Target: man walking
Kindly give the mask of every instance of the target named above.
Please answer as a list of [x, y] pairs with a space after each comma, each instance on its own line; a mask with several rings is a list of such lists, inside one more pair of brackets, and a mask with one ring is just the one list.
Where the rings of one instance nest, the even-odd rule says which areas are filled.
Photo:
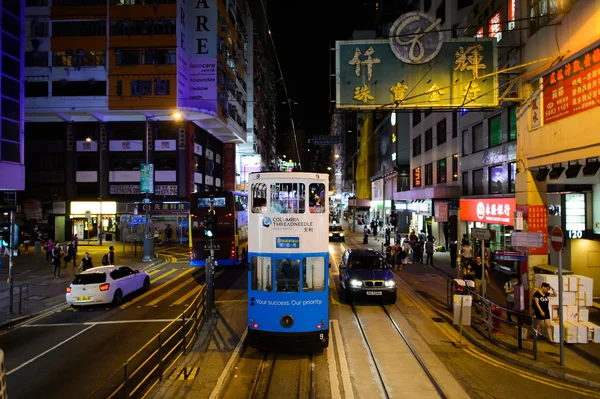
[[434, 244], [432, 239], [428, 239], [425, 246], [426, 254], [427, 256], [426, 263], [432, 266], [433, 266], [433, 258], [434, 248]]

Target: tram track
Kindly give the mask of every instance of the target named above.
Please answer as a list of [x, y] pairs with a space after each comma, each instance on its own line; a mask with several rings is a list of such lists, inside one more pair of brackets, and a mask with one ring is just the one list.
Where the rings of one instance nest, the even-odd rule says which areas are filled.
[[[364, 324], [355, 305], [351, 303], [351, 308], [373, 364], [383, 393], [386, 399], [394, 397], [386, 380], [379, 358], [373, 348], [372, 341], [370, 341]], [[436, 391], [440, 398], [447, 399], [447, 397], [442, 388], [402, 331], [385, 306], [381, 304], [379, 307], [384, 313], [387, 319], [392, 324], [393, 328], [401, 338], [404, 344], [408, 349]]]
[[[249, 397], [252, 399], [262, 399], [282, 397], [304, 399], [314, 397], [313, 376], [313, 355], [310, 353], [299, 359], [298, 356], [284, 354], [273, 352], [264, 352], [263, 358], [257, 371]], [[296, 384], [295, 393], [290, 389], [293, 385], [293, 374], [291, 368], [296, 368]], [[275, 386], [277, 382], [285, 382], [283, 387]], [[286, 388], [285, 395], [280, 388]]]

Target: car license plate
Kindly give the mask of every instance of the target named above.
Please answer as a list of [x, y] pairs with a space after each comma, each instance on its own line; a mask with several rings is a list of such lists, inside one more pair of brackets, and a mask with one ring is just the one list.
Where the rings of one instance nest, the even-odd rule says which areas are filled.
[[381, 296], [382, 294], [382, 292], [380, 291], [367, 291], [366, 294], [368, 295]]
[[91, 300], [91, 297], [89, 296], [85, 296], [81, 297], [77, 297], [76, 300], [79, 301], [86, 301]]

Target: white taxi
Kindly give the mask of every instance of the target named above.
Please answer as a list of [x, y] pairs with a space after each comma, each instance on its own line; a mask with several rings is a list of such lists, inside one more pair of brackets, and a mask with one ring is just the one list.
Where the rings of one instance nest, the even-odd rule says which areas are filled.
[[72, 306], [80, 306], [111, 303], [115, 305], [120, 305], [125, 296], [140, 290], [147, 291], [150, 286], [150, 278], [147, 272], [136, 270], [126, 266], [104, 266], [91, 268], [76, 275], [72, 283], [66, 289], [66, 302]]

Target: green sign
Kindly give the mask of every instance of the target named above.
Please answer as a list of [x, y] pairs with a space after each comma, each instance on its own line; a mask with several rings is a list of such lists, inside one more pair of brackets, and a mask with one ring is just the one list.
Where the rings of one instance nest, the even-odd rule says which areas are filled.
[[154, 193], [154, 171], [153, 164], [148, 164], [142, 163], [140, 169], [140, 193]]
[[[373, 40], [341, 41], [336, 42], [336, 109], [403, 109], [426, 108], [481, 108], [498, 107], [497, 47], [495, 38], [470, 38], [450, 39], [440, 43], [428, 43], [417, 35], [404, 34], [414, 38], [403, 41], [395, 40], [393, 47], [389, 39]], [[427, 54], [428, 48], [432, 48], [429, 53], [431, 60], [420, 64], [419, 51]], [[419, 46], [419, 40], [423, 40], [423, 47]], [[406, 47], [406, 51], [402, 52], [402, 46]]]

